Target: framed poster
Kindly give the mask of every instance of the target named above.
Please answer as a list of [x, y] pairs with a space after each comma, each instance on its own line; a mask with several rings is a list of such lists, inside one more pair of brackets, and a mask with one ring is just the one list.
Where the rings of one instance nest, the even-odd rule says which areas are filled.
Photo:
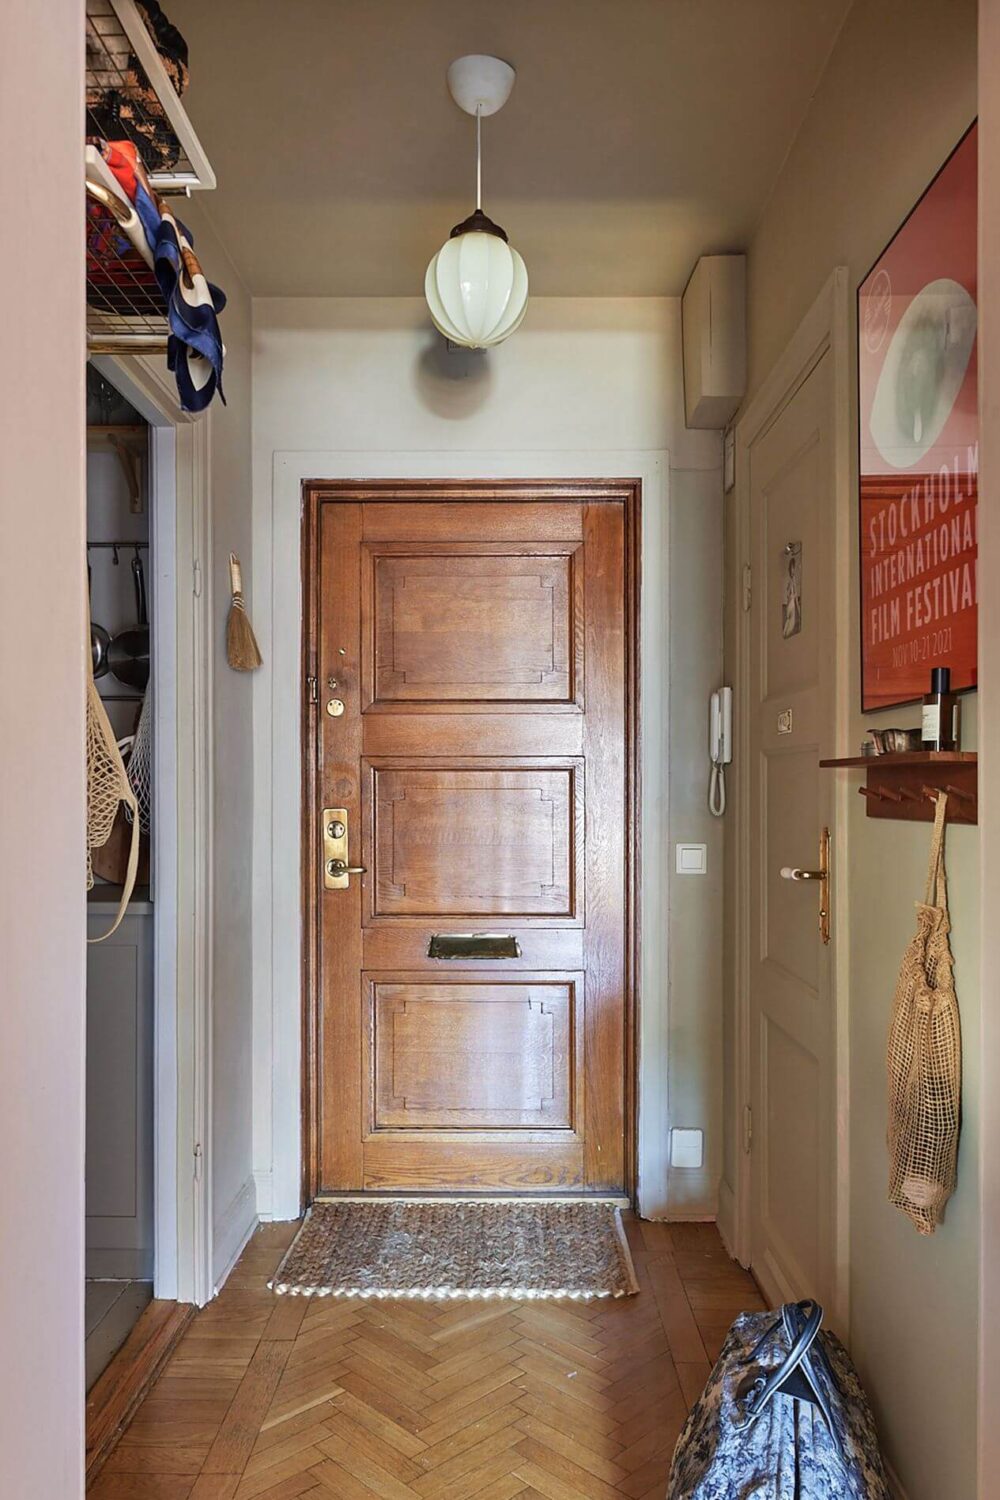
[[977, 686], [977, 537], [978, 457], [977, 330], [977, 128], [974, 123], [858, 288], [860, 573], [862, 710], [866, 712], [910, 702], [927, 693], [933, 666], [949, 666], [953, 692]]

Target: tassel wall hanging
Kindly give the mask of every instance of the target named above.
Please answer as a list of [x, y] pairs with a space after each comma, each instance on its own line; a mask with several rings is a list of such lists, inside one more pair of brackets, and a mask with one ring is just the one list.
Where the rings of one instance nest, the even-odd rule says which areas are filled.
[[231, 553], [229, 559], [232, 601], [227, 623], [226, 644], [228, 665], [236, 671], [252, 671], [262, 665], [262, 659], [244, 603], [241, 565], [235, 554]]

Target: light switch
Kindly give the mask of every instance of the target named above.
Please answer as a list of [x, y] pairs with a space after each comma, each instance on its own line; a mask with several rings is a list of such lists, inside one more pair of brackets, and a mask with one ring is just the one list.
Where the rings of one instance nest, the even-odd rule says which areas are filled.
[[676, 848], [676, 873], [687, 875], [702, 875], [707, 874], [707, 844], [699, 844], [677, 843]]
[[693, 1128], [672, 1128], [671, 1133], [671, 1166], [676, 1168], [699, 1169], [703, 1166], [703, 1130]]

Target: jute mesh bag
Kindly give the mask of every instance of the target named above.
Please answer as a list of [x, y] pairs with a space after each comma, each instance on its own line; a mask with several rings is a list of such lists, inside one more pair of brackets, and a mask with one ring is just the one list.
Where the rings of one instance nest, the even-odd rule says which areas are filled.
[[134, 887], [138, 863], [140, 826], [137, 816], [137, 800], [128, 779], [110, 722], [91, 675], [88, 690], [86, 727], [87, 821], [86, 885], [89, 890], [95, 885], [90, 850], [102, 847], [110, 837], [120, 803], [124, 803], [132, 818], [132, 834], [127, 871], [117, 914], [113, 925], [99, 938], [89, 941], [102, 941], [116, 930], [122, 919]]
[[954, 1190], [960, 1122], [961, 1074], [960, 1018], [954, 984], [944, 857], [944, 836], [947, 796], [938, 794], [925, 900], [917, 905], [917, 930], [905, 951], [897, 982], [888, 1039], [888, 1142], [890, 1161], [889, 1201], [903, 1211], [921, 1234], [932, 1234], [943, 1217], [945, 1205]]

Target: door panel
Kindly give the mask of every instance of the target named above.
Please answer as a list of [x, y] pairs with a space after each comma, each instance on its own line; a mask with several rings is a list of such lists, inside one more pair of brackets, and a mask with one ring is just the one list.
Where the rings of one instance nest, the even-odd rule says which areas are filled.
[[414, 548], [371, 547], [364, 607], [372, 619], [366, 677], [372, 684], [367, 707], [424, 704], [482, 705], [572, 702], [582, 662], [573, 661], [582, 599], [578, 595], [576, 556], [579, 550], [571, 545], [532, 548], [524, 544], [513, 554], [502, 545], [449, 543], [418, 551]]
[[[315, 629], [318, 702], [312, 721], [315, 760], [306, 845], [316, 912], [314, 956], [317, 1075], [311, 1092], [314, 1189], [627, 1188], [628, 920], [631, 720], [625, 550], [635, 521], [628, 490], [573, 499], [570, 491], [525, 497], [526, 486], [490, 485], [449, 499], [448, 486], [387, 487], [383, 498], [366, 486], [318, 497], [307, 586]], [[320, 815], [324, 807], [347, 809], [347, 863], [367, 867], [340, 890], [324, 888]], [[434, 935], [508, 935], [512, 957], [432, 957]]]
[[579, 767], [515, 769], [420, 768], [419, 765], [371, 768], [372, 857], [369, 863], [373, 918], [412, 916], [440, 919], [470, 915], [575, 917], [575, 869], [582, 830], [577, 819]]
[[[832, 713], [832, 503], [829, 354], [825, 354], [750, 449], [750, 496], [754, 586], [750, 619], [750, 721], [751, 781], [750, 844], [753, 854], [750, 906], [752, 942], [750, 978], [752, 1147], [751, 1152], [751, 1263], [768, 1295], [778, 1301], [810, 1296], [833, 1301], [835, 1035], [829, 952], [819, 933], [819, 884], [782, 878], [782, 867], [817, 868], [821, 828], [831, 823], [829, 779], [819, 769], [822, 741], [829, 738]], [[795, 548], [801, 571], [800, 629], [785, 632], [789, 548]]]
[[498, 1130], [531, 1127], [572, 1131], [577, 1113], [575, 1039], [580, 1034], [576, 1014], [577, 980], [509, 983], [461, 978], [444, 984], [422, 977], [396, 982], [374, 981], [370, 986], [373, 1047], [373, 1129], [422, 1129]]

